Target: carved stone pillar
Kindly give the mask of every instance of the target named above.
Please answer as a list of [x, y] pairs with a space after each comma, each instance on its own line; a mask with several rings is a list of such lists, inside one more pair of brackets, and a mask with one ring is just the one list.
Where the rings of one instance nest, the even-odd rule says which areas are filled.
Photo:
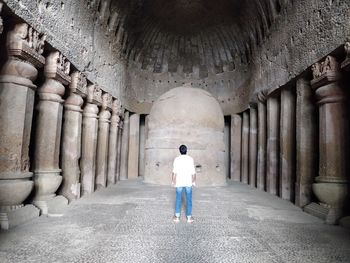
[[119, 115], [120, 121], [119, 120], [118, 138], [117, 155], [117, 161], [116, 168], [117, 166], [116, 173], [116, 181], [119, 181], [120, 179], [121, 161], [121, 154], [122, 140], [123, 122], [123, 114], [121, 114]]
[[107, 187], [107, 179], [108, 157], [109, 135], [110, 120], [111, 116], [112, 102], [112, 96], [106, 92], [102, 96], [102, 105], [101, 110], [99, 116], [99, 121], [98, 136], [97, 145], [96, 168], [96, 180], [95, 182], [97, 190], [101, 187]]
[[117, 161], [118, 143], [118, 139], [119, 123], [120, 119], [119, 117], [120, 105], [118, 99], [115, 99], [113, 102], [112, 113], [110, 129], [109, 140], [108, 166], [108, 176], [107, 174], [108, 185], [111, 184], [115, 184], [117, 180], [116, 176], [117, 172]]
[[140, 139], [139, 135], [140, 133], [140, 115], [135, 113], [130, 116], [129, 121], [129, 145], [128, 166], [128, 179], [134, 179], [138, 177], [139, 169], [139, 143]]
[[34, 162], [34, 172], [35, 194], [33, 202], [41, 211], [45, 215], [62, 215], [62, 209], [69, 201], [62, 196], [56, 196], [56, 192], [62, 181], [61, 170], [59, 167], [59, 160], [61, 136], [63, 101], [62, 97], [65, 93], [65, 89], [64, 85], [68, 85], [72, 81], [69, 75], [70, 63], [57, 51], [49, 54], [46, 60], [44, 71], [45, 81], [38, 91], [39, 101], [36, 107], [37, 111]]
[[302, 78], [297, 80], [296, 85], [297, 96], [296, 101], [297, 104], [296, 109], [296, 174], [295, 197], [295, 204], [300, 207], [303, 207], [311, 203], [312, 193], [312, 185], [314, 178], [317, 174], [316, 159], [318, 155], [316, 153], [317, 149], [316, 144], [317, 139], [316, 122], [316, 108], [313, 99], [313, 93], [309, 81]]
[[127, 179], [128, 171], [128, 163], [129, 143], [129, 112], [127, 111], [125, 111], [124, 116], [123, 127], [122, 140], [121, 151], [120, 176], [120, 180], [125, 180]]
[[98, 125], [98, 115], [99, 110], [98, 105], [101, 105], [102, 99], [101, 97], [102, 93], [101, 89], [96, 85], [89, 85], [87, 89], [88, 92], [87, 101], [83, 111], [83, 120], [81, 158], [80, 164], [81, 172], [82, 195], [87, 194], [93, 193], [95, 189], [96, 158], [97, 141]]
[[249, 136], [249, 185], [256, 187], [257, 164], [257, 115], [257, 111], [255, 107], [256, 106], [251, 105], [250, 111], [250, 115]]
[[240, 115], [236, 114], [231, 116], [231, 180], [239, 182], [241, 179], [241, 153], [242, 133], [242, 118]]
[[258, 148], [257, 171], [257, 188], [261, 190], [265, 190], [266, 180], [266, 147], [267, 141], [266, 118], [266, 97], [263, 91], [258, 94]]
[[343, 214], [343, 210], [344, 204], [349, 193], [349, 179], [347, 162], [348, 154], [348, 122], [346, 106], [346, 96], [344, 88], [341, 85], [341, 77], [339, 64], [334, 57], [328, 56], [324, 62], [314, 64], [312, 68], [314, 78], [310, 83], [315, 92], [317, 103], [319, 107], [319, 149], [320, 153], [319, 168], [319, 176], [315, 178], [315, 183], [313, 185], [313, 191], [320, 202], [327, 205], [330, 209], [325, 222], [334, 225]]
[[241, 181], [244, 183], [248, 184], [249, 170], [249, 115], [248, 111], [244, 111], [243, 114], [242, 134], [242, 145], [241, 150], [242, 148], [241, 157]]
[[[41, 36], [26, 24], [22, 23], [16, 25], [13, 30], [8, 33], [6, 43], [8, 54], [8, 60], [2, 68], [0, 75], [0, 92], [1, 96], [0, 103], [0, 197], [0, 229], [7, 229], [39, 216], [39, 210], [32, 205], [23, 206], [23, 202], [27, 199], [33, 188], [32, 174], [29, 170], [29, 154], [28, 154], [33, 113], [34, 95], [36, 87], [33, 83], [37, 76], [37, 69], [43, 66], [45, 62], [45, 58], [41, 56], [43, 48], [45, 37]], [[35, 45], [29, 40], [33, 38], [33, 34], [35, 34]]]
[[272, 193], [270, 194], [278, 195], [279, 167], [279, 139], [280, 113], [280, 109], [279, 100], [276, 96], [272, 96], [268, 97], [267, 102], [267, 164], [266, 168], [267, 168], [266, 184], [267, 192]]
[[87, 94], [87, 81], [84, 75], [78, 72], [74, 72], [71, 76], [72, 80], [69, 88], [71, 93], [64, 103], [64, 118], [63, 127], [61, 160], [62, 162], [62, 171], [63, 181], [60, 193], [70, 201], [80, 198], [80, 171], [79, 160], [81, 156], [81, 147], [82, 113], [81, 107], [83, 103], [83, 99]]
[[295, 192], [295, 126], [296, 109], [295, 102], [295, 94], [293, 90], [289, 88], [283, 88], [281, 91], [281, 106], [280, 129], [280, 198], [294, 202]]

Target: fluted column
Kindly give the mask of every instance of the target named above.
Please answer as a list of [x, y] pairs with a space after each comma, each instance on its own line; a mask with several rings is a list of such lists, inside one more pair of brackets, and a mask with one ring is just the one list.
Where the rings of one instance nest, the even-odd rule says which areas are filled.
[[242, 133], [242, 117], [237, 114], [233, 114], [235, 115], [231, 115], [231, 180], [240, 182], [241, 178], [241, 155]]
[[242, 131], [242, 145], [241, 150], [242, 148], [241, 157], [241, 181], [244, 183], [248, 184], [249, 170], [249, 115], [248, 111], [244, 111], [246, 112], [243, 112]]
[[112, 109], [112, 114], [110, 127], [109, 140], [109, 145], [108, 150], [109, 148], [108, 159], [108, 173], [107, 175], [108, 185], [113, 184], [115, 184], [117, 180], [116, 176], [117, 174], [117, 161], [118, 143], [118, 139], [119, 123], [120, 119], [119, 116], [120, 106], [119, 101], [118, 99], [114, 99]]
[[89, 194], [94, 192], [95, 188], [96, 157], [97, 140], [98, 124], [98, 115], [99, 110], [98, 105], [101, 105], [101, 98], [102, 92], [100, 88], [96, 85], [89, 85], [87, 89], [88, 91], [87, 102], [84, 108], [83, 113], [82, 145], [82, 151], [80, 165], [81, 169], [81, 173], [82, 195]]
[[319, 151], [320, 156], [319, 163], [319, 176], [315, 178], [315, 182], [313, 185], [313, 191], [320, 202], [328, 205], [330, 209], [325, 222], [334, 225], [343, 214], [343, 210], [346, 199], [349, 193], [349, 180], [347, 159], [349, 143], [348, 138], [348, 117], [346, 105], [346, 95], [344, 87], [341, 84], [341, 76], [339, 64], [334, 57], [328, 56], [324, 62], [315, 64], [312, 66], [314, 79], [310, 83], [315, 92], [317, 102], [319, 109]]
[[98, 140], [97, 139], [96, 173], [96, 180], [95, 182], [97, 190], [101, 187], [107, 187], [107, 179], [108, 157], [109, 133], [110, 122], [112, 105], [112, 96], [105, 92], [102, 96], [102, 105], [99, 117]]
[[128, 163], [129, 143], [129, 112], [127, 111], [125, 111], [124, 115], [122, 139], [121, 151], [120, 176], [120, 180], [125, 180], [127, 179], [128, 171]]
[[294, 91], [290, 88], [283, 88], [281, 91], [281, 106], [280, 129], [280, 198], [294, 202], [295, 192], [295, 126], [296, 111], [295, 100], [295, 95]]
[[68, 203], [68, 200], [62, 196], [56, 196], [56, 192], [62, 181], [61, 170], [59, 166], [59, 160], [61, 136], [63, 103], [62, 97], [65, 93], [65, 89], [64, 85], [68, 85], [71, 81], [69, 74], [70, 64], [57, 50], [50, 53], [46, 59], [44, 70], [45, 80], [44, 84], [38, 89], [39, 101], [36, 107], [37, 111], [35, 147], [34, 157], [34, 172], [35, 194], [33, 202], [41, 211], [44, 215], [62, 215], [62, 207]]
[[249, 136], [249, 185], [256, 187], [257, 166], [257, 111], [255, 107], [255, 105], [251, 105], [250, 110], [250, 115]]
[[267, 152], [266, 154], [267, 135], [266, 124], [267, 126], [266, 119], [266, 97], [264, 92], [260, 92], [258, 95], [258, 148], [257, 171], [257, 188], [261, 190], [266, 190], [266, 158]]
[[29, 149], [33, 112], [34, 98], [36, 87], [33, 83], [36, 78], [38, 73], [37, 68], [44, 66], [45, 59], [42, 55], [45, 36], [37, 37], [35, 45], [28, 38], [39, 34], [31, 28], [25, 23], [16, 24], [14, 29], [7, 34], [7, 40], [6, 44], [8, 56], [7, 62], [3, 65], [0, 75], [0, 92], [1, 96], [0, 103], [0, 199], [0, 229], [7, 229], [31, 219], [39, 216], [39, 210], [32, 205], [23, 206], [23, 203], [33, 190], [32, 172], [30, 172]]
[[116, 181], [119, 181], [120, 179], [121, 161], [121, 156], [122, 138], [123, 124], [123, 120], [124, 112], [122, 115], [120, 112], [119, 116], [120, 120], [118, 130], [118, 138], [117, 155], [116, 173]]
[[64, 104], [63, 128], [61, 160], [62, 166], [62, 173], [63, 181], [60, 193], [70, 201], [80, 198], [80, 190], [81, 186], [80, 181], [80, 171], [79, 160], [81, 156], [81, 143], [82, 121], [82, 111], [81, 107], [83, 103], [83, 97], [86, 97], [87, 93], [87, 81], [84, 75], [76, 71], [71, 76], [72, 80], [69, 88], [70, 94]]
[[297, 98], [296, 99], [297, 106], [296, 117], [296, 174], [295, 197], [295, 204], [300, 207], [303, 207], [312, 202], [312, 185], [314, 178], [317, 174], [316, 162], [317, 158], [316, 135], [317, 135], [316, 126], [316, 108], [313, 99], [313, 93], [310, 85], [310, 81], [300, 78], [296, 83]]
[[272, 96], [268, 97], [267, 102], [267, 165], [266, 167], [267, 171], [266, 184], [267, 192], [272, 193], [270, 194], [278, 195], [279, 169], [279, 137], [280, 115], [280, 109], [279, 100], [276, 96]]
[[129, 144], [128, 165], [128, 179], [134, 179], [138, 177], [139, 173], [139, 146], [140, 136], [139, 138], [140, 130], [140, 115], [135, 113], [130, 116], [129, 121]]

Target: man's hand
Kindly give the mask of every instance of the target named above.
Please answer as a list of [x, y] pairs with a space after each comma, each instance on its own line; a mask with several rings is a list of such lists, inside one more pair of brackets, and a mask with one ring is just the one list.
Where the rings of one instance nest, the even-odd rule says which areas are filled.
[[196, 182], [192, 182], [192, 186], [195, 187], [196, 186]]

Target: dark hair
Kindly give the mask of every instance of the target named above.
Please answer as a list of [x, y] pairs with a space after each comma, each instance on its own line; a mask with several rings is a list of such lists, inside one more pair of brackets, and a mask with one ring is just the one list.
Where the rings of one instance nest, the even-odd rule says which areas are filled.
[[187, 147], [185, 145], [181, 145], [179, 148], [179, 150], [181, 154], [181, 155], [185, 155], [187, 152]]

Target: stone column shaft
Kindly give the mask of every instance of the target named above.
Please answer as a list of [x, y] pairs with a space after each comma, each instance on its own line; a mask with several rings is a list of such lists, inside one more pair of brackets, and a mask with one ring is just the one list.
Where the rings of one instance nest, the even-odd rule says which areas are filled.
[[264, 94], [265, 93], [260, 93], [258, 97], [258, 149], [257, 172], [257, 188], [261, 190], [266, 190], [266, 155], [267, 155], [266, 151], [267, 143], [266, 112], [266, 98]]
[[111, 115], [110, 111], [112, 107], [112, 97], [109, 93], [102, 94], [102, 108], [99, 115], [99, 122], [98, 135], [97, 144], [96, 167], [96, 181], [95, 179], [96, 188], [105, 187], [107, 186], [108, 156], [109, 148], [108, 150], [109, 142], [109, 135], [110, 121]]
[[120, 180], [121, 161], [121, 155], [122, 139], [123, 121], [121, 118], [123, 117], [121, 115], [119, 116], [121, 120], [120, 120], [118, 132], [118, 138], [117, 155], [116, 173], [116, 181]]
[[97, 105], [100, 105], [101, 101], [101, 91], [99, 87], [95, 85], [90, 85], [88, 88], [88, 99], [83, 111], [83, 118], [82, 141], [82, 154], [80, 164], [81, 169], [81, 173], [82, 195], [87, 194], [93, 193], [95, 189], [96, 156], [97, 143], [98, 121], [98, 115], [99, 110]]
[[314, 64], [312, 68], [314, 78], [311, 82], [312, 87], [315, 91], [316, 98], [319, 109], [319, 149], [320, 153], [319, 166], [319, 176], [315, 178], [316, 183], [313, 186], [313, 191], [320, 202], [328, 205], [330, 209], [326, 219], [326, 223], [331, 224], [336, 224], [343, 214], [343, 210], [348, 197], [350, 180], [348, 173], [348, 163], [347, 161], [349, 149], [349, 142], [348, 138], [349, 132], [349, 126], [346, 99], [346, 93], [341, 81], [342, 77], [339, 64], [334, 57], [328, 56], [323, 62]]
[[128, 179], [137, 178], [139, 174], [139, 147], [140, 135], [139, 137], [140, 131], [140, 115], [138, 114], [131, 114], [129, 120], [129, 143], [128, 164]]
[[275, 195], [278, 195], [278, 191], [279, 185], [278, 187], [279, 169], [279, 136], [280, 114], [280, 110], [279, 99], [273, 96], [269, 96], [267, 100], [267, 170], [266, 187], [268, 192]]
[[129, 112], [126, 111], [124, 115], [124, 120], [123, 124], [122, 137], [121, 153], [120, 170], [120, 180], [126, 180], [128, 175], [128, 166], [129, 146]]
[[50, 53], [46, 59], [44, 71], [46, 79], [44, 83], [38, 91], [39, 97], [37, 108], [35, 151], [34, 168], [35, 194], [33, 204], [37, 206], [44, 215], [62, 215], [61, 207], [68, 203], [68, 200], [62, 196], [56, 196], [55, 192], [57, 191], [62, 181], [61, 170], [59, 166], [62, 121], [63, 105], [64, 100], [62, 98], [65, 92], [64, 85], [68, 85], [71, 81], [70, 75], [66, 74], [70, 72], [68, 64], [63, 64], [65, 60], [59, 52], [55, 51]]
[[249, 183], [251, 186], [256, 187], [257, 166], [257, 112], [256, 108], [252, 107], [250, 109], [250, 119], [249, 140]]
[[112, 113], [110, 129], [109, 138], [109, 145], [108, 150], [109, 148], [108, 159], [108, 170], [107, 175], [108, 185], [111, 184], [115, 184], [117, 180], [116, 176], [117, 172], [117, 166], [116, 168], [117, 162], [118, 143], [119, 119], [119, 115], [118, 115], [120, 108], [119, 102], [116, 98], [113, 102], [113, 109]]
[[63, 181], [60, 193], [70, 201], [80, 198], [80, 190], [81, 186], [80, 181], [80, 171], [79, 160], [81, 156], [81, 143], [82, 121], [82, 111], [81, 107], [84, 101], [82, 97], [85, 97], [87, 92], [86, 89], [87, 82], [85, 77], [80, 72], [74, 72], [72, 75], [72, 81], [70, 87], [70, 94], [64, 104], [64, 118], [63, 127], [61, 160]]
[[240, 115], [236, 114], [231, 116], [231, 180], [239, 182], [241, 179], [241, 154], [242, 134], [242, 118]]
[[295, 120], [296, 116], [295, 95], [293, 90], [287, 88], [281, 89], [281, 107], [280, 130], [280, 195], [282, 199], [288, 200], [293, 202], [295, 195], [295, 188], [294, 190], [295, 182]]
[[248, 111], [244, 111], [246, 112], [243, 112], [242, 131], [242, 145], [241, 150], [242, 148], [241, 159], [241, 181], [244, 183], [248, 184], [249, 170], [249, 115]]
[[[30, 172], [29, 149], [33, 112], [34, 100], [34, 94], [37, 87], [33, 84], [38, 74], [37, 68], [44, 66], [45, 58], [41, 55], [44, 42], [44, 36], [37, 39], [43, 42], [35, 48], [31, 46], [28, 38], [31, 33], [38, 33], [25, 23], [16, 24], [12, 31], [8, 32], [6, 45], [7, 49], [8, 59], [1, 69], [0, 78], [0, 92], [1, 96], [0, 101], [0, 159], [0, 229], [8, 229], [39, 216], [39, 210], [32, 205], [28, 205], [24, 206], [23, 203], [28, 197], [32, 191], [34, 185], [31, 179], [33, 174]], [[2, 31], [2, 23], [0, 23], [0, 31]], [[0, 11], [2, 6], [0, 2]]]
[[316, 151], [317, 151], [316, 140], [317, 135], [316, 126], [316, 108], [313, 99], [313, 93], [309, 81], [301, 78], [297, 80], [296, 86], [297, 92], [297, 101], [296, 124], [296, 175], [295, 198], [295, 204], [300, 207], [303, 207], [311, 202], [312, 192], [312, 185], [314, 178], [317, 174], [316, 161], [317, 156]]

